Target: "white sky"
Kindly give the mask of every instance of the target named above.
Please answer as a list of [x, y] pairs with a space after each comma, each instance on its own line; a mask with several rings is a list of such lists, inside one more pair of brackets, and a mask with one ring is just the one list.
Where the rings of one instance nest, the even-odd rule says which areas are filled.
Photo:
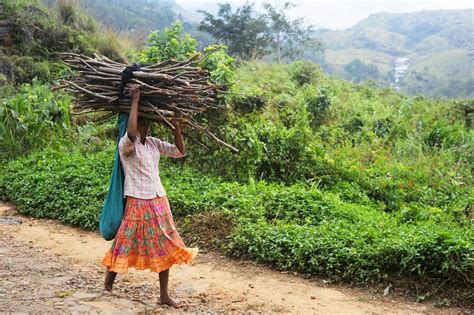
[[[443, 1], [435, 0], [431, 1], [423, 0], [400, 0], [396, 1], [390, 0], [386, 1], [382, 0], [321, 0], [293, 0], [299, 6], [290, 12], [290, 16], [297, 17], [306, 17], [308, 21], [319, 27], [323, 27], [333, 29], [341, 29], [349, 27], [361, 20], [367, 18], [370, 14], [380, 12], [390, 12], [394, 13], [409, 12], [424, 10], [453, 9], [474, 9], [474, 0], [469, 1], [463, 0], [451, 0]], [[206, 9], [205, 5], [223, 3], [231, 2], [233, 9], [245, 3], [243, 0], [174, 0], [180, 5], [190, 11]], [[258, 4], [264, 2], [261, 0], [249, 1]]]

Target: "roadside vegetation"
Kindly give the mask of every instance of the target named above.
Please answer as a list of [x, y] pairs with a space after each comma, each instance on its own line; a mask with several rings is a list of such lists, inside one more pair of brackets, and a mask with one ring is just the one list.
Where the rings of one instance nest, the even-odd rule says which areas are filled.
[[[212, 240], [213, 246], [231, 256], [254, 260], [278, 268], [355, 284], [387, 283], [402, 284], [408, 281], [423, 283], [414, 294], [421, 300], [435, 298], [446, 304], [473, 305], [473, 294], [469, 289], [473, 282], [474, 232], [472, 224], [474, 148], [473, 131], [466, 120], [465, 108], [472, 105], [472, 100], [437, 100], [406, 96], [389, 89], [381, 89], [368, 84], [356, 84], [324, 75], [320, 68], [311, 62], [299, 61], [287, 64], [267, 64], [256, 61], [240, 61], [228, 66], [232, 58], [222, 51], [206, 66], [213, 69], [216, 78], [234, 83], [222, 98], [226, 111], [205, 113], [198, 119], [222, 139], [241, 150], [238, 154], [220, 148], [199, 134], [187, 130], [194, 140], [187, 140], [188, 154], [184, 160], [162, 160], [160, 172], [172, 205], [174, 215], [189, 223], [193, 218], [208, 214], [230, 223], [225, 226], [217, 224], [215, 233], [222, 238]], [[35, 65], [44, 64], [45, 71], [39, 76], [32, 67], [21, 68], [28, 74], [11, 74], [16, 80], [1, 87], [0, 118], [2, 125], [0, 132], [0, 198], [14, 202], [21, 213], [37, 217], [54, 219], [90, 230], [97, 230], [100, 212], [107, 190], [115, 149], [116, 117], [97, 124], [84, 117], [71, 117], [72, 95], [50, 89], [59, 75], [68, 71], [52, 51], [70, 50], [85, 53], [115, 54], [120, 59], [119, 46], [103, 50], [98, 46], [91, 46], [91, 38], [101, 38], [97, 30], [88, 32], [80, 13], [74, 13], [75, 23], [60, 26], [51, 17], [52, 11], [45, 11], [49, 33], [59, 27], [71, 41], [53, 49], [45, 41], [23, 53]], [[178, 59], [196, 52], [196, 45], [176, 26], [165, 31], [152, 33], [149, 46], [128, 55], [144, 62], [157, 61], [172, 57]], [[6, 6], [11, 17], [25, 14], [25, 8], [17, 2]], [[20, 52], [20, 48], [3, 51], [3, 58], [11, 61]], [[164, 139], [170, 136], [163, 126], [154, 126], [153, 132]], [[91, 36], [77, 47], [76, 38]], [[39, 21], [36, 30], [46, 27]]]

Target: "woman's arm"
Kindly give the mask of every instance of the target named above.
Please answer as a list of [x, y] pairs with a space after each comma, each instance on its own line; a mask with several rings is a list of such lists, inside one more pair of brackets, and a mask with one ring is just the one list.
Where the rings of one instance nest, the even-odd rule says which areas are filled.
[[135, 84], [130, 89], [130, 94], [132, 98], [131, 104], [131, 108], [128, 121], [127, 130], [128, 138], [134, 143], [139, 133], [137, 127], [138, 111], [138, 107], [140, 98], [140, 94], [139, 85]]
[[181, 153], [182, 155], [186, 155], [186, 150], [182, 135], [179, 124], [179, 120], [182, 118], [182, 114], [180, 113], [175, 112], [175, 119], [172, 120], [173, 127], [176, 128], [173, 130], [174, 136], [174, 140], [175, 144]]

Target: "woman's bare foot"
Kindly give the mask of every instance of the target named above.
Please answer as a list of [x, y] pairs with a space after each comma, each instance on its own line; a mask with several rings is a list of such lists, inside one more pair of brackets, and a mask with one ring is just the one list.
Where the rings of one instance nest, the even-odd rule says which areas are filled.
[[113, 284], [115, 280], [117, 274], [118, 273], [107, 270], [104, 282], [104, 287], [106, 291], [112, 292], [113, 288]]
[[178, 302], [174, 301], [171, 297], [167, 296], [163, 297], [160, 297], [160, 302], [161, 304], [165, 304], [170, 306], [174, 308], [180, 308], [181, 306]]

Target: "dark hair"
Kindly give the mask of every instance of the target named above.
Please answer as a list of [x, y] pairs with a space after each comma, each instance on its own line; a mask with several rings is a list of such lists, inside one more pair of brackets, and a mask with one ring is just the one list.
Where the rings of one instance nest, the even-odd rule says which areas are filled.
[[151, 121], [149, 121], [151, 120], [145, 117], [139, 116], [137, 122], [138, 125], [149, 125]]

